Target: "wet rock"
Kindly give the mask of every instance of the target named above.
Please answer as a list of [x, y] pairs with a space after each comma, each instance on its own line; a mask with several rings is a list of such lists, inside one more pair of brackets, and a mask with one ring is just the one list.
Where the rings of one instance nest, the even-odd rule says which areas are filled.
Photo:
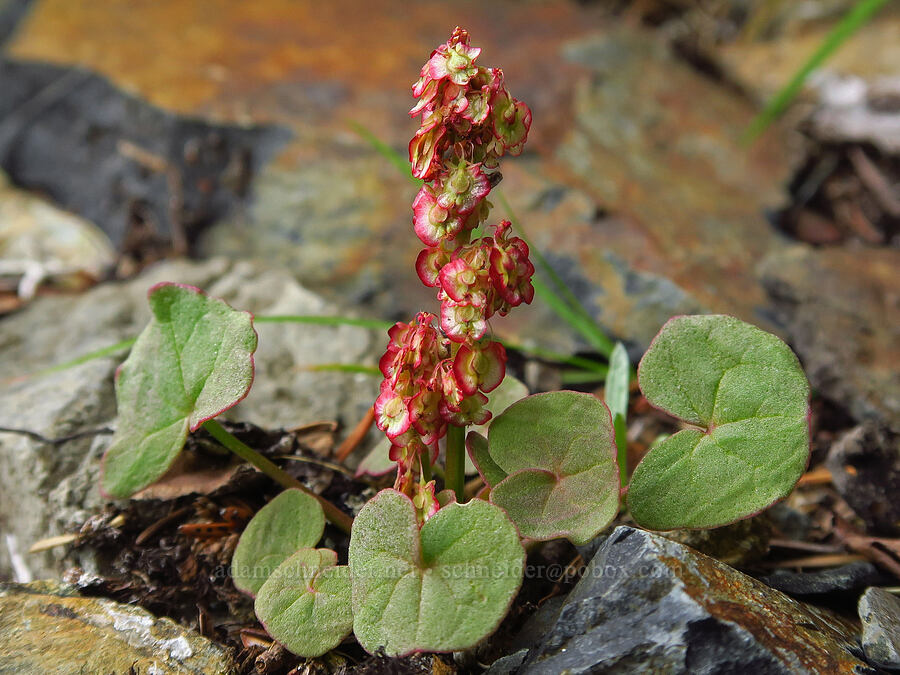
[[[28, 430], [51, 440], [78, 432], [111, 427], [115, 424], [114, 372], [125, 353], [93, 360], [55, 373], [24, 377], [138, 334], [150, 317], [145, 295], [152, 284], [166, 280], [192, 284], [256, 314], [342, 314], [342, 310], [303, 288], [286, 271], [217, 259], [203, 263], [173, 262], [152, 267], [130, 283], [103, 284], [77, 297], [40, 297], [19, 313], [5, 318], [0, 336], [0, 372], [5, 380], [0, 390], [0, 427]], [[248, 421], [264, 427], [287, 427], [323, 420], [342, 420], [348, 427], [356, 423], [377, 395], [377, 379], [355, 374], [311, 371], [309, 367], [324, 363], [373, 363], [384, 339], [362, 328], [266, 324], [256, 324], [260, 336], [255, 384], [248, 398], [227, 414], [230, 419]], [[110, 440], [108, 435], [87, 436], [56, 445], [18, 434], [0, 433], [0, 524], [17, 552], [23, 553], [35, 540], [75, 529], [102, 503], [97, 487], [99, 458]], [[23, 559], [34, 576], [53, 576], [60, 571], [62, 548]], [[0, 575], [12, 575], [10, 542], [0, 542]]]
[[103, 599], [81, 597], [69, 587], [49, 582], [36, 582], [28, 585], [0, 583], [0, 672], [61, 674], [68, 673], [155, 673], [159, 675], [225, 675], [234, 672], [233, 664], [224, 649], [196, 633], [165, 618], [156, 618], [144, 609]]
[[217, 125], [197, 119], [190, 119], [157, 109], [110, 84], [106, 79], [82, 69], [6, 59], [0, 60], [0, 89], [5, 93], [0, 101], [0, 165], [20, 186], [47, 191], [60, 205], [99, 225], [119, 249], [146, 257], [148, 248], [186, 250], [201, 228], [221, 218], [243, 201], [251, 176], [290, 135], [286, 130], [270, 127], [244, 128], [233, 125]]
[[621, 526], [606, 541], [567, 600], [554, 627], [541, 644], [532, 649], [519, 674], [634, 672], [699, 673], [779, 673], [874, 672], [853, 655], [856, 629], [846, 621], [792, 599], [712, 559], [656, 534]]
[[900, 485], [900, 434], [891, 431], [875, 422], [867, 422], [844, 433], [833, 443], [827, 458], [826, 465], [831, 474], [835, 488], [865, 523], [872, 533], [893, 536], [900, 534], [900, 506], [896, 498]]
[[585, 276], [590, 292], [581, 299], [611, 333], [644, 347], [672, 314], [707, 310], [728, 312], [767, 327], [765, 294], [752, 271], [759, 258], [784, 246], [765, 220], [763, 208], [780, 200], [780, 183], [790, 167], [784, 149], [765, 143], [750, 153], [738, 143], [741, 131], [754, 114], [751, 107], [674, 57], [670, 47], [658, 35], [621, 29], [566, 43], [564, 58], [589, 70], [590, 76], [578, 81], [573, 98], [574, 121], [555, 150], [554, 175], [566, 184], [578, 186], [588, 197], [595, 213], [579, 220], [517, 209], [534, 242], [569, 258], [566, 266]]
[[795, 246], [768, 256], [759, 266], [760, 276], [775, 305], [776, 317], [791, 337], [793, 348], [800, 357], [812, 385], [822, 396], [843, 407], [858, 421], [872, 419], [900, 432], [900, 373], [895, 366], [900, 360], [900, 297], [896, 290], [896, 270], [900, 268], [900, 250], [887, 248], [837, 248], [817, 249]]
[[805, 572], [795, 572], [788, 570], [779, 570], [759, 579], [770, 587], [792, 596], [802, 598], [814, 598], [818, 596], [846, 596], [865, 587], [885, 582], [888, 578], [869, 562], [859, 561], [824, 570]]
[[876, 666], [892, 670], [900, 670], [900, 600], [886, 590], [879, 588], [869, 588], [860, 599], [858, 608], [862, 626], [862, 646], [867, 659]]

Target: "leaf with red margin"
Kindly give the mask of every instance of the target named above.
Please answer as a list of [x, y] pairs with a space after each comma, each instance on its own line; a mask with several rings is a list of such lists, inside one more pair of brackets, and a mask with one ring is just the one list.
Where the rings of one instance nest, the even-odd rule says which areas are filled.
[[506, 510], [524, 538], [539, 540], [566, 537], [576, 544], [587, 543], [608, 526], [619, 510], [619, 473], [612, 424], [608, 407], [594, 395], [569, 391], [557, 391], [530, 396], [512, 405], [492, 422], [489, 431], [487, 452], [491, 461], [484, 462], [484, 445], [477, 436], [471, 436], [469, 445], [472, 458], [477, 464], [481, 458], [481, 474], [489, 480], [507, 474], [491, 488], [491, 501]]
[[336, 566], [337, 556], [333, 550], [325, 549], [301, 548], [281, 563], [272, 573], [260, 589], [255, 601], [256, 614], [269, 634], [295, 654], [309, 658], [320, 656], [339, 645], [352, 630], [353, 622], [351, 603], [351, 582], [348, 566]]
[[127, 497], [156, 480], [165, 473], [182, 449], [189, 431], [194, 431], [205, 422], [234, 406], [247, 395], [254, 376], [253, 354], [258, 344], [250, 313], [234, 310], [222, 300], [210, 297], [195, 287], [162, 282], [149, 290], [148, 299], [153, 316], [117, 373], [116, 392], [118, 411], [117, 430], [104, 456], [101, 489], [109, 497]]
[[403, 655], [418, 651], [456, 651], [472, 647], [497, 628], [516, 594], [523, 578], [525, 554], [514, 525], [500, 508], [478, 499], [463, 504], [451, 503], [444, 506], [419, 528], [413, 503], [407, 496], [395, 490], [387, 489], [380, 492], [364, 506], [354, 522], [349, 551], [349, 565], [352, 582], [353, 628], [360, 645], [372, 654], [383, 648], [388, 655]]
[[717, 527], [754, 515], [790, 493], [805, 469], [809, 456], [809, 384], [796, 356], [781, 339], [733, 317], [721, 315], [677, 316], [664, 325], [639, 364], [638, 380], [645, 397], [653, 405], [699, 428], [684, 429], [653, 446], [634, 472], [629, 486], [628, 503], [633, 519], [642, 526], [656, 530]]

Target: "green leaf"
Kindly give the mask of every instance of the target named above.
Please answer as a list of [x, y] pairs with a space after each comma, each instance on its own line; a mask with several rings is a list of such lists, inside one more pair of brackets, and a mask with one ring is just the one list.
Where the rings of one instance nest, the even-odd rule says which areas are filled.
[[805, 469], [809, 455], [809, 384], [795, 355], [780, 339], [732, 316], [680, 316], [669, 321], [653, 341], [639, 367], [639, 384], [646, 398], [653, 405], [700, 428], [683, 430], [655, 445], [634, 471], [627, 499], [633, 518], [649, 529], [704, 528], [720, 526], [757, 513], [789, 494]]
[[312, 547], [318, 542], [324, 532], [325, 520], [322, 508], [316, 499], [296, 489], [289, 489], [282, 492], [256, 513], [243, 532], [233, 555], [231, 569], [235, 587], [252, 596], [256, 594], [269, 576], [287, 558], [300, 548]]
[[[514, 376], [507, 374], [498, 386], [487, 395], [488, 399], [486, 406], [492, 413], [494, 419], [509, 407], [509, 406], [529, 395], [528, 387]], [[470, 430], [486, 436], [492, 420], [484, 424], [472, 426]], [[467, 453], [466, 460], [466, 475], [473, 475], [479, 472]]]
[[[488, 453], [498, 469], [509, 475], [492, 486], [491, 501], [506, 510], [523, 537], [540, 540], [566, 536], [575, 544], [587, 543], [608, 525], [617, 514], [619, 502], [619, 471], [616, 459], [612, 424], [609, 412], [604, 403], [592, 395], [568, 391], [557, 391], [527, 397], [510, 407], [491, 424], [488, 439]], [[473, 442], [473, 459], [477, 460], [483, 451]]]
[[485, 483], [489, 486], [497, 485], [509, 475], [496, 464], [489, 453], [488, 440], [482, 435], [474, 431], [467, 435], [466, 442], [469, 458]]
[[610, 356], [609, 367], [609, 372], [606, 379], [604, 395], [605, 401], [610, 411], [613, 422], [615, 443], [617, 450], [617, 459], [620, 471], [620, 484], [625, 484], [628, 478], [627, 455], [627, 415], [631, 369], [630, 362], [624, 346], [621, 342], [617, 342]]
[[400, 492], [389, 489], [382, 491], [365, 505], [355, 520], [349, 550], [349, 562], [353, 587], [354, 632], [362, 647], [372, 654], [382, 647], [388, 655], [403, 655], [418, 651], [455, 651], [469, 648], [494, 631], [505, 614], [522, 581], [525, 555], [514, 526], [502, 510], [477, 498], [463, 505], [452, 503], [442, 508], [419, 529], [412, 501]]
[[163, 282], [150, 289], [149, 302], [153, 317], [135, 343], [129, 356], [119, 369], [116, 384], [118, 415], [117, 431], [104, 458], [101, 484], [104, 492], [111, 497], [127, 497], [162, 476], [182, 449], [189, 431], [194, 431], [203, 423], [237, 404], [249, 391], [254, 375], [253, 353], [258, 343], [250, 313], [234, 310], [221, 300], [210, 297], [192, 287]]
[[336, 566], [337, 556], [334, 551], [325, 549], [301, 548], [278, 566], [260, 589], [255, 601], [255, 609], [257, 616], [269, 634], [293, 653], [308, 658], [320, 656], [340, 644], [353, 628], [350, 573], [348, 566]]

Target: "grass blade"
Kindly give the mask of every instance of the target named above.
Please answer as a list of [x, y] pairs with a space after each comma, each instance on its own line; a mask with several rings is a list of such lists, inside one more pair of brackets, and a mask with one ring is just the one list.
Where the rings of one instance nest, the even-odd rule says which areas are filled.
[[889, 0], [860, 0], [854, 6], [830, 32], [809, 58], [793, 76], [789, 82], [767, 103], [765, 107], [752, 121], [742, 136], [742, 143], [749, 144], [761, 134], [779, 117], [799, 93], [807, 77], [838, 49], [850, 37], [874, 15]]
[[371, 145], [373, 149], [381, 155], [398, 169], [403, 174], [417, 187], [423, 182], [412, 175], [409, 160], [396, 150], [387, 144], [366, 127], [360, 123], [353, 120], [348, 120], [347, 124], [354, 132]]

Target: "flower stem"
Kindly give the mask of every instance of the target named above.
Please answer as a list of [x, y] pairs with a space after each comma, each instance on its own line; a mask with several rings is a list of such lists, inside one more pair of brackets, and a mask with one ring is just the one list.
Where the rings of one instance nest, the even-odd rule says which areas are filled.
[[334, 525], [349, 535], [354, 520], [330, 502], [312, 492], [301, 483], [272, 462], [242, 442], [230, 433], [215, 420], [210, 419], [203, 423], [203, 427], [220, 443], [226, 448], [264, 473], [283, 487], [298, 489], [316, 499], [322, 507], [326, 518]]
[[453, 490], [459, 503], [463, 503], [465, 499], [464, 489], [465, 477], [465, 428], [450, 424], [448, 429], [446, 439], [445, 483], [445, 487]]
[[426, 483], [432, 479], [432, 470], [430, 453], [430, 449], [426, 447], [419, 455], [420, 461], [421, 478], [424, 483]]

